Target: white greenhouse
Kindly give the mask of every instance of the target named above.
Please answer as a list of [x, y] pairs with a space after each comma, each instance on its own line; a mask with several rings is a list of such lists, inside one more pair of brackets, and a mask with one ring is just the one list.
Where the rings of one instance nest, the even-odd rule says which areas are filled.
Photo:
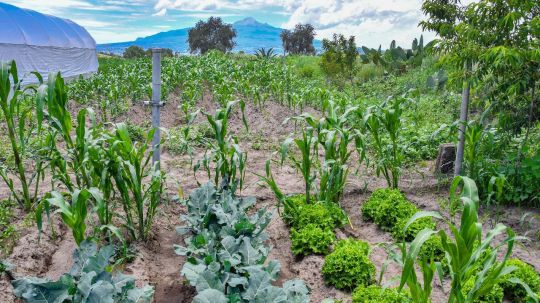
[[46, 78], [49, 72], [55, 72], [60, 71], [65, 78], [70, 78], [82, 75], [86, 75], [97, 72], [98, 66], [96, 43], [90, 34], [81, 26], [70, 20], [60, 18], [0, 2], [0, 61], [8, 61], [15, 60], [17, 64], [19, 77], [23, 79], [23, 83], [31, 83], [36, 81], [35, 77], [29, 73], [36, 71]]

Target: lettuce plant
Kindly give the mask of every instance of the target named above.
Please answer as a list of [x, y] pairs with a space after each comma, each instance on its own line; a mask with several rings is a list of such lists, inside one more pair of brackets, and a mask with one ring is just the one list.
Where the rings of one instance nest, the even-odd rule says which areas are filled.
[[506, 296], [510, 299], [515, 302], [522, 302], [533, 301], [528, 294], [524, 286], [509, 280], [511, 278], [518, 279], [527, 284], [531, 291], [535, 293], [540, 293], [540, 275], [535, 271], [534, 267], [518, 259], [512, 259], [507, 262], [508, 266], [513, 266], [517, 269], [511, 273], [507, 275], [508, 280], [500, 284], [504, 291]]
[[361, 285], [362, 286], [357, 287], [352, 294], [352, 303], [367, 303], [371, 302], [388, 303], [404, 303], [413, 302], [409, 294], [404, 291], [400, 292], [396, 289], [390, 288], [384, 288], [380, 286], [376, 285], [365, 286]]
[[309, 224], [297, 230], [294, 228], [291, 229], [291, 249], [294, 255], [307, 255], [312, 253], [317, 254], [328, 254], [330, 245], [335, 241], [335, 235], [331, 229], [322, 228], [314, 224]]
[[404, 218], [411, 218], [417, 211], [416, 206], [407, 200], [403, 194], [398, 189], [379, 189], [374, 191], [371, 197], [363, 204], [362, 209], [363, 216], [368, 219], [373, 221], [383, 229], [390, 230], [396, 225], [399, 219]]
[[233, 194], [232, 189], [224, 189], [218, 190], [213, 183], [208, 183], [192, 192], [187, 202], [188, 214], [181, 217], [188, 225], [177, 228], [178, 232], [182, 234], [191, 234], [185, 240], [186, 247], [175, 245], [176, 254], [187, 256], [187, 260], [182, 269], [181, 273], [198, 292], [193, 302], [309, 302], [308, 290], [303, 281], [296, 280], [285, 282], [281, 288], [271, 284], [278, 278], [280, 268], [279, 262], [267, 259], [270, 249], [265, 243], [268, 237], [264, 230], [270, 222], [271, 216], [265, 209], [261, 209], [248, 216], [248, 211], [256, 202], [254, 197], [243, 198], [237, 197]]
[[351, 290], [360, 285], [369, 285], [374, 282], [375, 274], [375, 267], [368, 257], [369, 251], [369, 243], [359, 240], [346, 239], [338, 241], [335, 246], [334, 251], [330, 254], [326, 256], [322, 271], [325, 280], [327, 284], [332, 285], [339, 289], [346, 289]]
[[136, 287], [134, 278], [119, 273], [111, 275], [109, 262], [114, 253], [114, 246], [108, 246], [98, 249], [96, 244], [85, 240], [73, 254], [74, 264], [69, 272], [61, 276], [58, 280], [54, 281], [47, 279], [34, 277], [17, 279], [12, 282], [15, 296], [22, 299], [26, 303], [57, 302], [83, 303], [98, 302], [139, 303], [148, 303], [152, 301], [154, 290], [150, 285], [140, 288]]

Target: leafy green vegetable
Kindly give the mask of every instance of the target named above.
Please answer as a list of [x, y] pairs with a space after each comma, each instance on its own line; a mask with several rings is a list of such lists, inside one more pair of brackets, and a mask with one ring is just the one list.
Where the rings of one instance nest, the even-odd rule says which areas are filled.
[[403, 303], [412, 302], [410, 295], [404, 292], [400, 292], [396, 289], [390, 288], [382, 288], [381, 286], [375, 285], [366, 286], [360, 285], [362, 286], [357, 287], [352, 294], [352, 302], [355, 303]]
[[501, 286], [504, 290], [505, 295], [513, 301], [516, 302], [526, 302], [530, 299], [525, 288], [521, 285], [508, 280], [511, 278], [515, 278], [518, 279], [527, 284], [530, 289], [535, 293], [540, 293], [540, 276], [532, 266], [518, 259], [512, 259], [507, 261], [507, 265], [516, 267], [516, 270], [504, 277], [505, 281], [501, 283]]
[[98, 251], [96, 243], [83, 241], [73, 255], [74, 263], [69, 273], [65, 273], [56, 281], [34, 277], [18, 279], [13, 281], [14, 294], [26, 303], [56, 302], [61, 303], [67, 302], [76, 303], [107, 302], [130, 303], [148, 303], [152, 301], [154, 290], [150, 285], [140, 288], [136, 287], [134, 278], [118, 273], [113, 276], [110, 272], [109, 262], [114, 253], [114, 246], [103, 247]]
[[327, 284], [332, 285], [339, 289], [346, 289], [351, 290], [360, 285], [369, 285], [374, 282], [375, 274], [375, 267], [368, 257], [369, 251], [369, 246], [366, 242], [358, 240], [347, 239], [338, 241], [332, 253], [326, 256], [322, 270], [323, 276]]
[[260, 209], [250, 216], [247, 211], [255, 204], [255, 197], [244, 198], [236, 197], [233, 193], [233, 189], [224, 189], [219, 190], [210, 182], [192, 192], [187, 202], [188, 214], [181, 217], [188, 225], [176, 228], [180, 234], [192, 233], [185, 240], [186, 247], [175, 245], [176, 254], [187, 256], [189, 261], [184, 264], [181, 272], [198, 293], [194, 302], [293, 302], [305, 303], [309, 301], [308, 290], [302, 281], [287, 281], [282, 288], [271, 285], [278, 277], [280, 266], [276, 261], [266, 261], [270, 249], [264, 242], [269, 238], [264, 231], [271, 219], [271, 214], [264, 209]]
[[330, 246], [335, 240], [335, 236], [332, 230], [322, 228], [315, 224], [308, 224], [298, 230], [294, 228], [291, 229], [291, 249], [294, 255], [327, 254], [330, 250]]
[[365, 218], [372, 220], [383, 229], [388, 230], [392, 230], [397, 223], [399, 219], [411, 218], [417, 211], [416, 206], [407, 200], [399, 190], [395, 189], [377, 189], [366, 202], [362, 205], [362, 212]]

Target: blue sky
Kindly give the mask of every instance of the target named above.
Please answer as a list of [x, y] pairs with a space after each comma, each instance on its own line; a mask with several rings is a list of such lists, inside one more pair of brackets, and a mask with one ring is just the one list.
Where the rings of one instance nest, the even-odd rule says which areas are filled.
[[[318, 32], [317, 39], [329, 37], [335, 32], [356, 36], [359, 44], [377, 48], [378, 44], [388, 45], [394, 38], [400, 45], [409, 46], [413, 38], [421, 35], [421, 30], [417, 25], [423, 16], [420, 10], [421, 0], [132, 0], [128, 1], [116, 0], [6, 0], [7, 3], [70, 19], [85, 27], [99, 43], [130, 41], [138, 37], [142, 37], [164, 31], [192, 26], [196, 21], [213, 16], [218, 16], [231, 23], [250, 16], [261, 22], [265, 22], [277, 27], [291, 28], [297, 23], [312, 23]], [[434, 36], [430, 33], [425, 33], [426, 41]]]

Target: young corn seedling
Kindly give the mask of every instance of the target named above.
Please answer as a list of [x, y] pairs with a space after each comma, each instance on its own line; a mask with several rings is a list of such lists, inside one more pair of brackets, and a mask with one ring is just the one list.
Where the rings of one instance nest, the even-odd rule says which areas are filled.
[[117, 124], [114, 137], [110, 139], [110, 144], [113, 148], [116, 157], [110, 162], [111, 174], [115, 181], [117, 189], [120, 195], [124, 212], [123, 218], [131, 236], [135, 239], [146, 240], [152, 226], [156, 209], [160, 202], [160, 196], [163, 190], [164, 176], [159, 169], [159, 162], [151, 166], [152, 152], [150, 149], [153, 136], [155, 129], [149, 132], [145, 142], [139, 144], [132, 141], [125, 124]]
[[51, 192], [51, 198], [46, 199], [45, 203], [47, 203], [53, 206], [57, 207], [56, 213], [60, 213], [62, 220], [71, 230], [76, 244], [79, 245], [86, 239], [86, 227], [87, 211], [89, 206], [89, 202], [92, 198], [97, 205], [102, 202], [103, 198], [100, 192], [96, 188], [90, 189], [76, 190], [71, 194], [71, 198], [69, 202], [65, 200], [65, 198], [61, 193], [55, 192]]
[[228, 134], [228, 124], [233, 107], [237, 104], [240, 104], [244, 126], [248, 129], [247, 121], [244, 114], [245, 102], [241, 101], [229, 102], [225, 108], [218, 109], [214, 115], [204, 113], [213, 131], [214, 136], [213, 140], [204, 140], [204, 144], [209, 146], [203, 158], [197, 162], [193, 169], [195, 174], [202, 166], [207, 173], [208, 178], [212, 178], [212, 169], [211, 165], [213, 165], [214, 183], [225, 189], [231, 189], [233, 193], [238, 189], [242, 190], [245, 176], [245, 172], [247, 157], [247, 153], [242, 150], [238, 143], [238, 139]]
[[370, 134], [372, 139], [375, 159], [375, 166], [377, 175], [382, 174], [386, 180], [389, 187], [398, 188], [401, 171], [401, 167], [403, 163], [403, 152], [398, 143], [400, 136], [402, 109], [402, 105], [403, 99], [397, 98], [384, 103], [380, 106], [373, 106], [368, 108], [363, 118], [364, 124], [363, 128]]
[[[312, 198], [311, 193], [316, 176], [314, 169], [315, 164], [318, 159], [318, 147], [317, 136], [313, 127], [308, 125], [302, 129], [302, 133], [300, 138], [289, 138], [284, 141], [281, 146], [281, 165], [283, 165], [287, 157], [288, 157], [296, 169], [301, 172], [304, 180], [305, 188], [306, 203], [311, 203], [313, 199]], [[290, 147], [293, 142], [300, 153], [299, 157], [290, 151]], [[294, 117], [294, 119], [305, 120], [311, 120], [311, 117], [304, 115], [302, 116]]]

